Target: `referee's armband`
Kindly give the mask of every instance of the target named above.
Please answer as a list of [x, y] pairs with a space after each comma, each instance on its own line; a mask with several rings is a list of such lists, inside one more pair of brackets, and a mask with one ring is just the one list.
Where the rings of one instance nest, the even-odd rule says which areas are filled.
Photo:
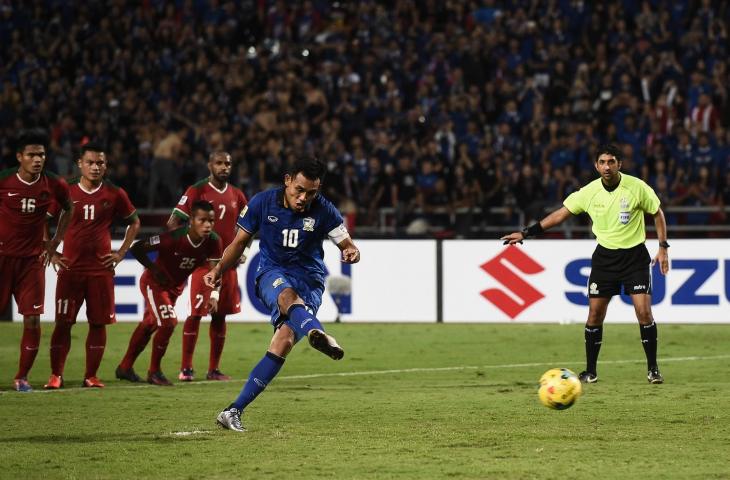
[[340, 224], [340, 225], [332, 230], [328, 234], [329, 238], [336, 244], [338, 244], [349, 237], [349, 234], [344, 224]]

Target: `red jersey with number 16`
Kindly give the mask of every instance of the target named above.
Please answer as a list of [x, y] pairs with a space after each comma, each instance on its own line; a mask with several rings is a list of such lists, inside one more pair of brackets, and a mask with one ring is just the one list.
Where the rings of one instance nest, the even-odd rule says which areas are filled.
[[[220, 260], [223, 250], [223, 246], [220, 237], [214, 232], [197, 244], [193, 243], [189, 235], [189, 227], [183, 227], [149, 238], [148, 242], [159, 253], [155, 262], [163, 271], [167, 273], [172, 282], [171, 286], [163, 288], [175, 292], [178, 296], [182, 293], [188, 276], [197, 268], [212, 260]], [[149, 270], [145, 269], [143, 276], [149, 284], [156, 285], [161, 288], [154, 279]]]
[[0, 256], [27, 257], [39, 255], [43, 249], [43, 231], [47, 211], [54, 201], [68, 209], [71, 202], [69, 196], [69, 187], [64, 179], [50, 172], [43, 171], [35, 181], [28, 183], [21, 179], [16, 168], [0, 171]]
[[221, 191], [210, 183], [208, 179], [203, 179], [188, 188], [174, 209], [172, 213], [184, 220], [189, 221], [192, 204], [196, 201], [203, 200], [210, 202], [215, 208], [215, 224], [214, 229], [221, 237], [224, 246], [230, 245], [236, 234], [236, 223], [238, 216], [247, 203], [247, 199], [241, 190], [228, 183]]
[[78, 179], [70, 181], [70, 195], [74, 205], [74, 213], [65, 236], [63, 246], [63, 256], [68, 258], [69, 271], [88, 274], [104, 274], [113, 275], [113, 271], [102, 264], [102, 256], [111, 253], [111, 243], [110, 226], [115, 218], [131, 220], [136, 215], [136, 211], [124, 190], [104, 180], [97, 188], [90, 191], [85, 190]]

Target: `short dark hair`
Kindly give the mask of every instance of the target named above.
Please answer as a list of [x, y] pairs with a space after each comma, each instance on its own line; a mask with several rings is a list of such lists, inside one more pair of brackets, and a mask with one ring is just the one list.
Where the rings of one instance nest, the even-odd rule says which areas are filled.
[[300, 157], [291, 164], [288, 170], [289, 175], [293, 178], [299, 173], [302, 173], [304, 177], [310, 180], [315, 180], [319, 179], [321, 183], [323, 182], [327, 169], [323, 161], [313, 156], [303, 156], [305, 157]]
[[208, 162], [210, 162], [214, 161], [217, 157], [222, 156], [224, 156], [231, 157], [230, 153], [226, 151], [221, 150], [217, 150], [212, 152], [209, 154]]
[[198, 200], [192, 203], [191, 210], [191, 216], [194, 216], [195, 212], [199, 210], [206, 212], [214, 211], [214, 206], [208, 201], [202, 200]]
[[615, 157], [617, 161], [621, 162], [623, 159], [623, 154], [621, 150], [617, 145], [613, 144], [605, 144], [598, 147], [595, 157], [594, 161], [597, 162], [601, 155], [606, 154], [611, 155]]
[[105, 149], [99, 142], [89, 141], [81, 146], [81, 151], [80, 156], [82, 156], [88, 151], [100, 153], [104, 153]]
[[48, 137], [43, 129], [28, 129], [20, 132], [16, 142], [16, 152], [22, 153], [27, 145], [38, 145], [47, 146]]

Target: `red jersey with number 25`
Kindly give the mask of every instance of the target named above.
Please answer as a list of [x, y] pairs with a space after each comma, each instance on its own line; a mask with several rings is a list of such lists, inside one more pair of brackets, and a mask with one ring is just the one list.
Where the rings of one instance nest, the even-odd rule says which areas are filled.
[[54, 201], [67, 208], [71, 202], [69, 196], [69, 187], [64, 179], [50, 172], [43, 171], [35, 181], [28, 183], [21, 179], [16, 168], [0, 171], [0, 256], [27, 257], [39, 255], [43, 249], [43, 229], [47, 211]]
[[112, 275], [113, 271], [103, 266], [101, 257], [111, 253], [111, 243], [110, 226], [115, 218], [130, 219], [137, 213], [124, 190], [104, 180], [96, 189], [89, 191], [85, 190], [78, 179], [70, 182], [70, 195], [74, 205], [74, 213], [64, 239], [63, 248], [63, 256], [68, 258], [69, 271], [90, 274], [105, 274]]
[[[163, 271], [167, 273], [172, 282], [171, 286], [164, 288], [176, 292], [177, 296], [182, 293], [188, 276], [197, 268], [212, 260], [220, 260], [223, 249], [221, 238], [214, 232], [208, 237], [195, 244], [191, 240], [189, 234], [189, 227], [186, 226], [148, 238], [149, 243], [159, 253], [155, 262]], [[150, 284], [159, 286], [147, 268], [142, 274]]]
[[174, 209], [172, 213], [184, 220], [189, 221], [192, 204], [196, 201], [203, 200], [210, 202], [215, 208], [215, 224], [214, 229], [221, 237], [224, 246], [230, 245], [236, 234], [236, 223], [238, 216], [247, 203], [247, 199], [241, 190], [228, 183], [223, 189], [219, 190], [210, 183], [208, 179], [199, 181], [188, 188]]

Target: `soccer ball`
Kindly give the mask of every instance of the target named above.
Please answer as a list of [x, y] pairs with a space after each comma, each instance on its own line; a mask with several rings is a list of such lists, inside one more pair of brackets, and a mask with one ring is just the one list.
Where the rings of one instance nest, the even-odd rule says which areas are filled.
[[582, 387], [579, 379], [575, 373], [568, 369], [564, 368], [555, 368], [547, 371], [541, 376], [539, 384], [539, 398], [542, 404], [549, 408], [559, 410], [563, 410], [571, 407], [582, 393]]

